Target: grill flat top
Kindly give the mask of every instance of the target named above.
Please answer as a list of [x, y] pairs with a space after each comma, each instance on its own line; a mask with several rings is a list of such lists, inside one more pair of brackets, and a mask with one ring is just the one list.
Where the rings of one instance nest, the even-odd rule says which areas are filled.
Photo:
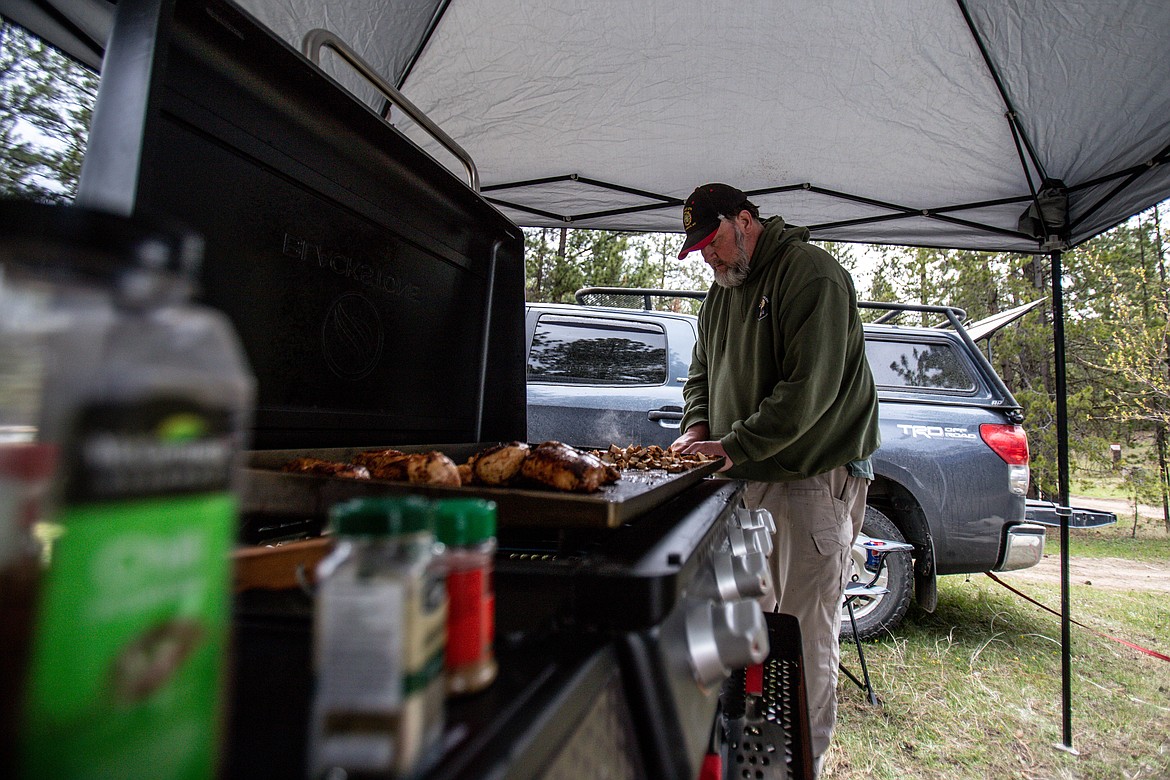
[[[306, 515], [325, 518], [331, 505], [354, 497], [415, 494], [436, 498], [473, 496], [493, 500], [497, 505], [499, 526], [515, 526], [615, 528], [662, 504], [716, 472], [722, 461], [714, 461], [677, 474], [669, 474], [663, 470], [625, 471], [616, 483], [604, 486], [594, 493], [569, 493], [534, 486], [494, 487], [475, 485], [455, 487], [375, 480], [357, 480], [280, 472], [280, 468], [295, 457], [312, 457], [344, 463], [368, 446], [315, 449], [257, 450], [248, 454], [241, 509], [245, 514]], [[490, 444], [454, 445], [395, 445], [402, 452], [441, 451], [459, 464]]]

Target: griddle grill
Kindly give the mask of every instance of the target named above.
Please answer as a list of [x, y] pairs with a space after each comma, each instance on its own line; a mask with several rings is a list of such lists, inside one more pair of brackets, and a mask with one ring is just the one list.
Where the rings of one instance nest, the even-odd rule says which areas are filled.
[[[538, 777], [596, 777], [625, 768], [617, 777], [694, 778], [707, 741], [720, 687], [697, 686], [689, 663], [685, 621], [688, 610], [708, 603], [713, 595], [705, 579], [713, 556], [727, 543], [725, 528], [742, 491], [740, 483], [707, 479], [644, 516], [615, 529], [527, 527], [500, 529], [501, 548], [496, 557], [497, 652], [502, 676], [478, 696], [448, 704], [448, 734], [454, 740], [444, 759], [427, 774], [427, 778]], [[229, 777], [251, 777], [276, 765], [299, 777], [302, 757], [279, 747], [303, 742], [312, 690], [308, 670], [312, 599], [304, 591], [252, 591], [240, 594], [237, 606], [236, 710], [231, 729]], [[571, 776], [554, 772], [567, 739], [590, 743], [570, 748], [588, 758], [597, 770]], [[580, 723], [580, 735], [567, 727]], [[464, 754], [481, 751], [473, 761]]]
[[[272, 461], [296, 452], [378, 447], [473, 448], [526, 438], [523, 233], [481, 197], [331, 78], [227, 0], [119, 0], [77, 201], [89, 206], [179, 218], [207, 238], [200, 299], [232, 318], [259, 383], [250, 459]], [[504, 494], [496, 564], [498, 680], [487, 690], [449, 705], [445, 750], [426, 778], [543, 777], [609, 776], [694, 779], [708, 742], [727, 642], [741, 655], [752, 650], [751, 599], [731, 597], [713, 562], [752, 573], [728, 547], [742, 486], [694, 473], [636, 493], [598, 516], [596, 500], [585, 499], [579, 516], [565, 525], [569, 498]], [[226, 732], [226, 777], [302, 777], [312, 682], [310, 668], [311, 592], [293, 587], [237, 593], [231, 705]], [[240, 551], [252, 560], [281, 552], [262, 543], [320, 533], [329, 499], [350, 490], [401, 492], [402, 485], [357, 486], [338, 480], [277, 480], [251, 462], [241, 475], [244, 506]]]

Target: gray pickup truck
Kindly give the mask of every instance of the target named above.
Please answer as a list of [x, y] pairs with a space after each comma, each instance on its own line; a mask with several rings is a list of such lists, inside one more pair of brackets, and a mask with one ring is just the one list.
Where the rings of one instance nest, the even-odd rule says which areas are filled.
[[[873, 457], [876, 479], [870, 488], [863, 532], [870, 536], [913, 543], [912, 563], [905, 555], [890, 556], [881, 578], [890, 594], [855, 606], [858, 629], [864, 639], [893, 629], [906, 615], [912, 596], [923, 609], [933, 611], [937, 598], [936, 575], [1015, 570], [1035, 565], [1043, 555], [1044, 527], [1026, 521], [1025, 495], [1029, 482], [1028, 449], [1020, 407], [974, 342], [1011, 320], [1005, 316], [964, 327], [965, 312], [954, 308], [862, 302], [861, 307], [885, 311], [865, 328], [867, 354], [879, 392], [882, 445]], [[579, 304], [527, 304], [526, 322], [528, 343], [527, 398], [529, 440], [559, 439], [587, 449], [634, 444], [666, 446], [678, 436], [682, 412], [682, 392], [696, 336], [696, 316], [658, 309], [682, 298], [703, 298], [700, 292], [590, 288], [578, 292]], [[855, 549], [855, 578], [874, 563]], [[901, 324], [907, 314], [936, 321], [929, 327]]]

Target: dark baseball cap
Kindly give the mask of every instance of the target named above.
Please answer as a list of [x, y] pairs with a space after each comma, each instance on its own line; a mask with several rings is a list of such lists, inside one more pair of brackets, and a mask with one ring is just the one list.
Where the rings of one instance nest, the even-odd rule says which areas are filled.
[[748, 209], [754, 216], [758, 216], [758, 207], [749, 201], [742, 191], [728, 185], [719, 183], [709, 183], [696, 188], [684, 204], [683, 213], [683, 225], [686, 235], [684, 243], [678, 257], [683, 258], [692, 251], [700, 250], [713, 240], [719, 227], [721, 216], [731, 218], [738, 214], [741, 210]]

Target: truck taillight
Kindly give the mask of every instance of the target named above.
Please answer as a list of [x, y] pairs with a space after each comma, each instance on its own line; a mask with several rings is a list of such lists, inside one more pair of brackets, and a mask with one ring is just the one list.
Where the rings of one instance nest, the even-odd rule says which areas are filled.
[[981, 424], [980, 429], [980, 436], [986, 444], [1009, 465], [1009, 490], [1018, 495], [1026, 495], [1029, 479], [1029, 451], [1026, 433], [1021, 426], [1010, 424]]

